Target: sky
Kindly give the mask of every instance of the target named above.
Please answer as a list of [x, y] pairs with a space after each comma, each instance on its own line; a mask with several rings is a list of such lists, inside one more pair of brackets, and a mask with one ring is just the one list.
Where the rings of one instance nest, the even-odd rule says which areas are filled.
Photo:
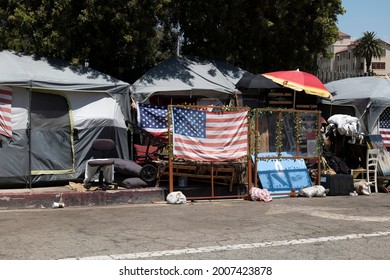
[[390, 43], [390, 0], [342, 0], [342, 5], [347, 12], [343, 15], [338, 17], [337, 25], [340, 31], [350, 35], [352, 40], [355, 40], [363, 36], [363, 33], [367, 31], [371, 32], [375, 32], [378, 38]]

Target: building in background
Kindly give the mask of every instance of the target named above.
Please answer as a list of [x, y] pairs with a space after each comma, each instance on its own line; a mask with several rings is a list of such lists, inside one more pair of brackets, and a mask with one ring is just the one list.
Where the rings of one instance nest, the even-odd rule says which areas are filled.
[[[353, 54], [353, 50], [355, 46], [355, 41], [351, 40], [351, 36], [342, 32], [339, 32], [339, 37], [336, 42], [328, 47], [327, 51], [333, 55], [329, 58], [322, 56], [324, 55], [319, 55], [317, 61], [318, 71], [317, 76], [323, 83], [332, 82], [330, 81], [351, 77], [364, 76], [367, 71], [365, 60], [364, 58], [356, 58]], [[380, 58], [372, 58], [372, 62], [371, 67], [374, 75], [381, 76], [390, 76], [390, 44], [382, 40], [385, 51], [385, 55]]]

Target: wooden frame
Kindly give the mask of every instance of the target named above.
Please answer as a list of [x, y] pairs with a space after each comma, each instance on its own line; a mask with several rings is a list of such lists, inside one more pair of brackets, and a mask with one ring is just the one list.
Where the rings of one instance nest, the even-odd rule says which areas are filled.
[[[254, 109], [255, 120], [254, 127], [254, 136], [255, 134], [254, 144], [252, 148], [252, 152], [254, 155], [254, 172], [255, 176], [254, 185], [256, 188], [258, 183], [257, 170], [257, 163], [259, 159], [263, 160], [280, 159], [302, 159], [317, 162], [317, 184], [320, 184], [321, 162], [320, 142], [321, 136], [321, 124], [320, 119], [321, 115], [321, 111], [284, 109], [270, 108], [265, 108], [263, 109]], [[268, 131], [268, 126], [265, 130], [259, 122], [259, 117], [257, 117], [263, 113], [269, 113], [276, 114], [278, 121], [277, 120], [276, 134], [278, 139], [276, 145], [275, 156], [258, 157], [259, 151], [263, 148], [260, 143], [262, 139], [266, 138], [269, 142], [269, 135], [262, 137], [262, 131]], [[316, 146], [317, 148], [316, 155], [302, 155], [301, 152], [302, 145], [301, 144], [301, 134], [302, 124], [300, 119], [303, 114], [313, 114], [317, 120], [315, 133], [316, 137]], [[283, 128], [286, 129], [287, 124], [283, 124], [283, 114], [291, 114], [295, 115], [295, 121], [296, 125], [292, 128], [290, 127], [291, 131], [287, 131], [287, 137], [293, 137], [295, 148], [295, 155], [286, 157], [287, 156], [282, 156], [283, 148], [279, 142], [282, 137], [282, 123], [285, 127]]]
[[[248, 152], [246, 158], [239, 159], [236, 161], [210, 162], [203, 162], [205, 163], [174, 159], [172, 140], [172, 133], [170, 129], [172, 121], [170, 112], [172, 106], [168, 106], [168, 124], [169, 146], [168, 171], [166, 171], [166, 162], [160, 162], [160, 167], [158, 173], [158, 179], [163, 175], [168, 175], [169, 187], [169, 192], [174, 192], [174, 176], [181, 176], [193, 178], [197, 180], [202, 180], [202, 182], [210, 182], [211, 194], [207, 196], [189, 196], [186, 198], [190, 200], [199, 199], [232, 198], [243, 198], [247, 195], [238, 193], [230, 195], [216, 195], [215, 190], [215, 184], [227, 185], [230, 191], [232, 193], [236, 175], [235, 165], [241, 165], [246, 164], [247, 176], [247, 181], [252, 182], [252, 172], [250, 156], [250, 137], [248, 136]], [[184, 105], [180, 106], [175, 105], [175, 107], [180, 107], [192, 109], [210, 109], [225, 110], [225, 108], [215, 106], [211, 107], [205, 106], [197, 106], [193, 105], [185, 106]], [[201, 173], [197, 173], [198, 167], [203, 165], [208, 167], [208, 171]], [[232, 107], [228, 110], [234, 109], [232, 110], [249, 109], [245, 107]], [[250, 119], [248, 114], [248, 135], [250, 133]], [[229, 180], [228, 184], [217, 180]]]

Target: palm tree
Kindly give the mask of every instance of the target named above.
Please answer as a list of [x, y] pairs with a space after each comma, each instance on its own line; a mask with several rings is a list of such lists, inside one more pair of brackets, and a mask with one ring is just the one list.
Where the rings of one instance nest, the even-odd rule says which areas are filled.
[[364, 58], [366, 61], [366, 66], [368, 74], [370, 75], [371, 71], [370, 70], [371, 68], [372, 58], [379, 58], [385, 55], [385, 50], [383, 46], [383, 41], [377, 38], [376, 39], [376, 34], [373, 32], [364, 32], [362, 37], [357, 40], [355, 48], [353, 50], [354, 56], [360, 58]]

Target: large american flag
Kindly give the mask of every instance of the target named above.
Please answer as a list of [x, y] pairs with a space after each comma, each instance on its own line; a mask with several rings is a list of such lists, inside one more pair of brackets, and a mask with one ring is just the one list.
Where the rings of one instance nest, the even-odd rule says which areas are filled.
[[382, 136], [383, 142], [386, 147], [390, 147], [390, 107], [387, 107], [382, 113], [380, 116], [379, 121], [379, 134]]
[[0, 86], [0, 134], [4, 135], [10, 138], [12, 137], [12, 124], [11, 119], [12, 113], [11, 115], [12, 97], [12, 89], [9, 87]]
[[167, 106], [161, 106], [145, 104], [137, 103], [137, 118], [139, 126], [159, 138], [166, 140], [168, 128], [167, 123]]
[[228, 111], [216, 112], [205, 110], [196, 110], [177, 107], [172, 107], [173, 133], [173, 153], [175, 157], [184, 159], [211, 162], [225, 161], [238, 159], [247, 155], [248, 147], [248, 109], [242, 109], [235, 111]]

